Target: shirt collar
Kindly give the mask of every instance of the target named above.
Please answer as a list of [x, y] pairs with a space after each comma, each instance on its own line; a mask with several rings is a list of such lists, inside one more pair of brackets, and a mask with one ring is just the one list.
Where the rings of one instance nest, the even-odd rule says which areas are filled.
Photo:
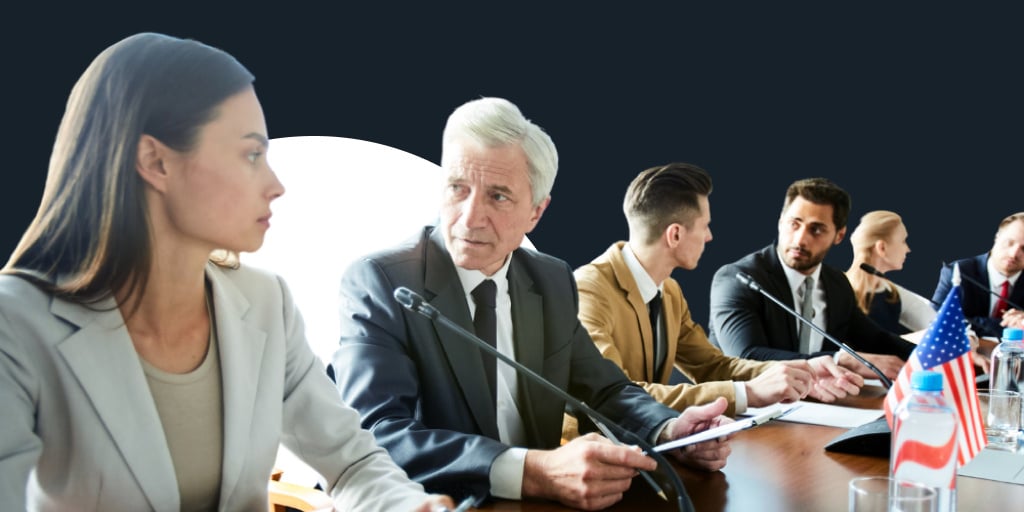
[[802, 287], [805, 280], [808, 276], [814, 278], [814, 287], [818, 288], [820, 281], [820, 277], [821, 269], [823, 264], [819, 263], [814, 272], [810, 276], [805, 275], [790, 267], [783, 262], [780, 262], [786, 276], [789, 285], [792, 291], [797, 292]]
[[625, 243], [621, 250], [624, 260], [634, 279], [637, 285], [644, 303], [650, 302], [660, 290], [661, 286], [652, 279], [633, 252], [628, 243]]
[[993, 265], [991, 255], [986, 260], [986, 264], [990, 286], [993, 288], [999, 288], [1003, 282], [1009, 280], [1011, 287], [1014, 286], [1021, 274], [1021, 270], [1012, 275], [1007, 276], [999, 272]]
[[469, 296], [476, 287], [486, 279], [492, 279], [497, 286], [496, 295], [499, 296], [507, 295], [509, 286], [508, 285], [507, 275], [511, 260], [511, 254], [505, 258], [504, 264], [493, 275], [489, 276], [478, 270], [469, 270], [456, 266], [456, 271], [462, 286], [466, 295]]

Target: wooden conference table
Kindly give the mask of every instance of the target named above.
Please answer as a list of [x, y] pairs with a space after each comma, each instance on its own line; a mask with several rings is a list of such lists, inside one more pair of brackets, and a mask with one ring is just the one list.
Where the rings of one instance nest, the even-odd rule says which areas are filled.
[[[884, 476], [888, 474], [889, 460], [885, 458], [828, 452], [822, 447], [847, 429], [774, 421], [762, 426], [736, 434], [732, 441], [732, 453], [725, 468], [721, 472], [708, 473], [675, 466], [695, 507], [698, 512], [737, 511], [847, 511], [847, 486], [850, 479], [860, 476]], [[1024, 486], [958, 476], [958, 510], [1020, 510], [1024, 503]], [[638, 477], [623, 500], [607, 510], [649, 512], [675, 509], [659, 498]], [[553, 511], [572, 510], [557, 504], [537, 501], [499, 501], [488, 504], [480, 510], [509, 511]], [[846, 398], [839, 405], [880, 409], [885, 392], [882, 387], [866, 386], [859, 396]]]

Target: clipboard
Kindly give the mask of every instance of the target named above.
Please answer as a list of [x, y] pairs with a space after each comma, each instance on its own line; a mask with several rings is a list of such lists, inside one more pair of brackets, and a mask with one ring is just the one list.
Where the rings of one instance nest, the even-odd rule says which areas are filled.
[[688, 445], [711, 440], [758, 426], [780, 417], [784, 414], [793, 410], [797, 407], [791, 407], [785, 411], [780, 408], [776, 408], [757, 416], [747, 418], [713, 428], [688, 436], [664, 443], [658, 445], [653, 448], [655, 452], [664, 452], [683, 447]]

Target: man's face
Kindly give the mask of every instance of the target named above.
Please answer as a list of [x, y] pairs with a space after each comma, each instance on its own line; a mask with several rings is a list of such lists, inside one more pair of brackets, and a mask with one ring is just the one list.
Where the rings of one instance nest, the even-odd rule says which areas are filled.
[[490, 148], [455, 141], [445, 145], [441, 162], [447, 179], [440, 212], [441, 225], [447, 248], [457, 266], [491, 275], [502, 267], [507, 256], [520, 245], [525, 235], [535, 227], [551, 198], [546, 198], [540, 205], [534, 206], [526, 156], [520, 146], [512, 145]]
[[1016, 220], [1005, 226], [997, 233], [990, 255], [990, 259], [997, 270], [1004, 275], [1009, 276], [1024, 269], [1024, 220]]
[[845, 233], [845, 227], [837, 231], [833, 221], [833, 207], [829, 205], [820, 205], [797, 196], [782, 214], [778, 224], [778, 253], [784, 264], [805, 275], [810, 275], [823, 260], [831, 247], [841, 242]]
[[705, 244], [713, 239], [709, 225], [711, 220], [709, 202], [707, 196], [699, 196], [698, 201], [701, 209], [700, 213], [693, 221], [690, 227], [681, 226], [679, 233], [679, 243], [676, 247], [674, 253], [677, 267], [689, 270], [695, 269], [705, 248]]

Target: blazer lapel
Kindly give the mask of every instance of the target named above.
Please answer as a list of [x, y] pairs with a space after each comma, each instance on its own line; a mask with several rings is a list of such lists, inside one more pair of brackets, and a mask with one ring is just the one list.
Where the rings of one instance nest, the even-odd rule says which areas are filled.
[[[516, 361], [543, 377], [543, 365], [544, 349], [542, 344], [544, 319], [543, 314], [543, 298], [533, 290], [533, 281], [519, 264], [516, 257], [518, 250], [513, 253], [508, 275], [513, 329], [513, 341]], [[527, 377], [519, 376], [518, 381], [518, 407], [529, 438], [535, 442], [542, 440], [542, 429], [534, 415], [535, 407], [525, 406], [543, 398], [548, 391], [540, 391]], [[534, 389], [539, 392], [534, 396]]]
[[206, 273], [212, 288], [213, 307], [216, 324], [222, 379], [223, 412], [224, 410], [221, 504], [228, 503], [241, 475], [251, 446], [249, 446], [250, 432], [259, 419], [254, 417], [259, 375], [263, 373], [261, 367], [267, 335], [263, 330], [249, 324], [246, 318], [250, 303], [231, 281], [214, 264], [209, 264]]
[[[482, 350], [470, 345], [469, 341], [461, 339], [449, 328], [434, 320], [433, 325], [436, 336], [443, 350], [462, 393], [481, 433], [494, 439], [499, 438], [494, 407], [489, 391], [482, 361]], [[450, 256], [445, 248], [440, 228], [435, 228], [426, 242], [425, 253], [425, 271], [424, 282], [426, 299], [439, 310], [445, 312], [451, 320], [473, 334], [474, 329], [465, 296]]]
[[160, 419], [141, 365], [120, 313], [111, 298], [94, 306], [96, 311], [82, 305], [55, 298], [51, 304], [51, 313], [79, 327], [77, 331], [59, 344], [58, 350], [82, 388], [153, 509], [159, 511], [177, 511], [180, 507], [175, 472]]
[[[772, 272], [769, 274], [770, 284], [774, 290], [767, 290], [781, 301], [791, 308], [796, 309], [793, 300], [793, 293], [789, 286], [789, 282], [777, 253], [776, 244], [773, 244], [765, 249], [769, 253], [768, 257], [772, 263]], [[794, 318], [776, 305], [772, 304], [767, 307], [777, 310], [778, 313], [782, 313], [789, 321], [783, 322], [787, 327], [788, 335], [787, 339], [795, 341], [799, 339], [797, 323], [800, 321]]]
[[[643, 350], [645, 374], [641, 380], [652, 382], [659, 382], [654, 373], [654, 353], [655, 331], [649, 320], [649, 311], [646, 303], [641, 295], [635, 278], [626, 263], [621, 252], [623, 243], [612, 245], [607, 254], [611, 262], [614, 275], [618, 285], [626, 293], [628, 301], [635, 315], [641, 335], [641, 349]], [[666, 339], [670, 340], [669, 353], [674, 353], [674, 337], [677, 332], [670, 326], [666, 333]], [[669, 307], [671, 303], [663, 298], [663, 313], [666, 318], [673, 318], [673, 312]], [[671, 363], [665, 365], [670, 368]]]

